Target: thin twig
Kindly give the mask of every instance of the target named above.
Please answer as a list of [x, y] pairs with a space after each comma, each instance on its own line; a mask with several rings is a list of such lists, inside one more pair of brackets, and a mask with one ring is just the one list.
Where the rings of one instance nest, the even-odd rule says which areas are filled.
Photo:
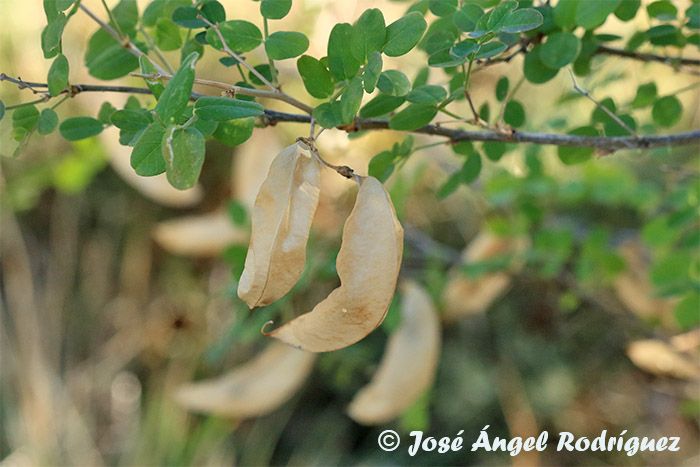
[[647, 62], [657, 62], [669, 65], [679, 64], [681, 65], [700, 66], [700, 59], [684, 58], [678, 58], [655, 55], [654, 54], [637, 52], [614, 48], [602, 45], [599, 45], [596, 50], [596, 53], [615, 55]]
[[229, 47], [218, 25], [218, 24], [211, 22], [201, 14], [198, 14], [197, 17], [213, 29], [216, 33], [221, 41], [223, 50], [229, 55], [235, 59], [252, 73], [263, 83], [272, 90], [276, 92], [277, 88], [271, 83], [257, 70], [245, 61]]
[[[129, 40], [123, 40], [118, 32], [108, 24], [103, 21], [81, 2], [78, 7], [83, 11], [118, 42], [124, 46], [128, 51], [137, 57], [146, 54], [142, 51]], [[151, 61], [158, 72], [163, 74], [168, 73], [159, 65]]]
[[506, 107], [508, 103], [513, 97], [517, 92], [525, 80], [525, 76], [522, 76], [510, 92], [506, 96], [503, 101], [499, 118], [497, 126], [500, 126], [503, 122]]
[[349, 179], [353, 178], [360, 183], [360, 179], [361, 177], [354, 173], [353, 169], [347, 166], [340, 166], [332, 164], [328, 162], [320, 156], [319, 152], [315, 146], [315, 140], [310, 138], [299, 137], [296, 141], [305, 143], [311, 150], [315, 157], [320, 163], [326, 167], [335, 171], [342, 176]]
[[[236, 94], [246, 95], [256, 97], [273, 99], [283, 101], [309, 114], [312, 114], [313, 108], [297, 100], [285, 93], [281, 93], [277, 91], [267, 91], [232, 85], [227, 83], [199, 78], [195, 78], [194, 83], [204, 85], [221, 89], [227, 92], [232, 92]], [[131, 72], [130, 76], [138, 77], [146, 79], [163, 79], [168, 80], [172, 79], [172, 75], [166, 73], [152, 74], [146, 74]]]
[[139, 26], [140, 31], [146, 40], [149, 46], [154, 52], [158, 58], [168, 71], [170, 74], [174, 74], [175, 72], [174, 68], [170, 64], [166, 58], [156, 46], [153, 40], [143, 27], [144, 26]]
[[[643, 149], [691, 145], [700, 146], [700, 130], [675, 134], [632, 137], [609, 137], [560, 134], [549, 134], [515, 131], [508, 133], [493, 131], [470, 131], [446, 128], [438, 125], [427, 125], [411, 131], [413, 133], [444, 137], [454, 143], [465, 141], [520, 143], [576, 147], [588, 147], [608, 151], [613, 151], [630, 148]], [[82, 92], [112, 92], [152, 94], [147, 88], [139, 88], [119, 86], [78, 84], [63, 92], [72, 95]], [[292, 114], [266, 109], [263, 120], [263, 125], [270, 126], [282, 122], [293, 122], [310, 124], [312, 116], [303, 114]], [[384, 119], [356, 118], [353, 125], [353, 131], [389, 129], [389, 121]], [[8, 81], [28, 88], [27, 84], [40, 88], [48, 86], [43, 83], [28, 83], [0, 73], [0, 81]], [[203, 95], [193, 92], [190, 99], [195, 100]], [[269, 91], [254, 90], [242, 88], [247, 91], [254, 91], [258, 93], [268, 93]]]
[[623, 128], [634, 137], [638, 137], [637, 136], [636, 132], [632, 129], [614, 113], [595, 99], [586, 91], [579, 86], [575, 78], [575, 76], [571, 68], [568, 68], [569, 72], [572, 79], [574, 88], [580, 93], [586, 97], [607, 114], [612, 118]]

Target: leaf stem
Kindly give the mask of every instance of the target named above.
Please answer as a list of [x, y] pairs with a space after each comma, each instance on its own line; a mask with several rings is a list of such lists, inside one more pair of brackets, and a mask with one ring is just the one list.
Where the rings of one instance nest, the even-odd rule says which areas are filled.
[[[274, 64], [274, 60], [268, 56], [268, 61], [272, 77], [272, 83], [275, 87], [279, 87], [278, 78], [278, 73], [276, 68]], [[266, 42], [269, 36], [268, 31], [268, 22], [266, 17], [263, 17], [264, 33], [264, 38]]]
[[165, 57], [157, 47], [150, 35], [146, 32], [143, 26], [139, 26], [139, 31], [141, 32], [150, 48], [156, 55], [162, 64], [163, 64], [170, 74], [174, 74], [175, 72], [174, 68], [173, 68]]

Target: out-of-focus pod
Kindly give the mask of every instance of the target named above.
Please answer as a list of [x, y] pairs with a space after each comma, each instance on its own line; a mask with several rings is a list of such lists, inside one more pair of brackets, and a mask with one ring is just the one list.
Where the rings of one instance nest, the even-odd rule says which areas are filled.
[[211, 257], [216, 256], [227, 247], [235, 243], [246, 243], [249, 235], [247, 230], [234, 225], [229, 215], [224, 212], [214, 212], [200, 215], [177, 218], [159, 223], [153, 231], [153, 237], [160, 246], [172, 253], [185, 256], [200, 257]]
[[407, 281], [401, 284], [401, 324], [390, 337], [384, 354], [380, 364], [370, 383], [359, 391], [349, 406], [348, 411], [349, 416], [359, 423], [366, 425], [374, 425], [386, 423], [396, 418], [420, 398], [433, 383], [440, 354], [441, 340], [441, 331], [439, 319], [433, 304], [426, 291], [416, 283]]

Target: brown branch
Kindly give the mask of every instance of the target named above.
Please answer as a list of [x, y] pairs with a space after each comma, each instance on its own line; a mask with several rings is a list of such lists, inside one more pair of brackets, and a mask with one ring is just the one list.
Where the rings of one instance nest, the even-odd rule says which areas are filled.
[[614, 48], [602, 45], [601, 45], [596, 49], [596, 53], [599, 53], [613, 55], [630, 58], [647, 62], [657, 62], [669, 65], [674, 65], [676, 64], [694, 66], [700, 66], [700, 59], [682, 58], [678, 58], [656, 55], [648, 53], [644, 53]]
[[[512, 133], [491, 131], [470, 131], [446, 128], [436, 125], [426, 125], [410, 132], [421, 134], [446, 137], [452, 142], [469, 141], [520, 143], [561, 146], [586, 147], [609, 151], [633, 148], [642, 149], [671, 146], [700, 145], [700, 130], [676, 134], [632, 137], [598, 137], [562, 134], [550, 134], [513, 131]], [[285, 113], [266, 109], [262, 119], [264, 125], [272, 126], [282, 122], [311, 123], [311, 115]], [[124, 86], [112, 86], [79, 84], [71, 87], [79, 92], [120, 92], [150, 94], [148, 88], [136, 88]], [[352, 131], [389, 129], [389, 121], [382, 119], [356, 118], [352, 126]], [[24, 87], [46, 87], [46, 83], [37, 83], [25, 82], [8, 76], [3, 73], [0, 77], [0, 81], [9, 81]], [[195, 100], [203, 95], [193, 92], [190, 100]], [[63, 93], [71, 93], [70, 88]]]

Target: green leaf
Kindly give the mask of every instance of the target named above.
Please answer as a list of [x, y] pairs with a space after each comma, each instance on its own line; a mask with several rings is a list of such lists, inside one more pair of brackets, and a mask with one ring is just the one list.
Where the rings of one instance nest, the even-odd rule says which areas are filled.
[[[194, 52], [199, 53], [201, 58], [203, 56], [204, 50], [203, 46], [195, 39], [188, 39], [180, 51], [180, 63], [189, 55]], [[225, 58], [229, 58], [234, 59], [231, 57], [222, 57]], [[220, 57], [220, 61], [222, 60]]]
[[375, 51], [369, 54], [367, 65], [364, 67], [363, 76], [364, 88], [366, 92], [370, 93], [374, 91], [381, 73], [383, 64], [381, 52]]
[[575, 21], [577, 5], [580, 0], [560, 0], [556, 5], [553, 10], [554, 23], [559, 27], [565, 29], [570, 29], [575, 27]]
[[162, 153], [162, 142], [165, 130], [157, 121], [146, 128], [141, 134], [137, 140], [131, 153], [130, 164], [137, 174], [141, 176], [154, 176], [162, 173], [166, 171], [165, 162]]
[[511, 16], [511, 12], [518, 6], [518, 2], [511, 0], [504, 0], [497, 5], [491, 12], [490, 16], [488, 17], [487, 28], [490, 31], [499, 31], [506, 19]]
[[438, 200], [444, 200], [448, 196], [456, 191], [459, 187], [461, 183], [461, 171], [458, 170], [450, 176], [438, 191], [437, 196]]
[[0, 122], [3, 119], [6, 111], [4, 102], [1, 99], [0, 101]]
[[614, 12], [615, 16], [619, 19], [623, 21], [629, 21], [635, 17], [639, 8], [641, 5], [641, 0], [623, 0]]
[[537, 45], [530, 50], [525, 57], [523, 68], [524, 75], [527, 80], [534, 84], [542, 84], [554, 78], [558, 72], [558, 69], [554, 69], [549, 67], [543, 63], [540, 56], [541, 52], [541, 45]]
[[135, 28], [138, 22], [139, 15], [136, 0], [121, 0], [112, 10], [112, 14], [122, 32], [128, 35], [135, 31]]
[[168, 83], [158, 101], [154, 109], [163, 122], [167, 124], [174, 123], [186, 107], [190, 97], [194, 80], [195, 72], [195, 64], [199, 57], [198, 52], [192, 52], [181, 64], [179, 68], [173, 77]]
[[464, 163], [460, 171], [460, 182], [464, 184], [468, 184], [476, 180], [480, 173], [482, 166], [481, 156], [478, 152], [474, 151], [468, 155], [467, 159]]
[[116, 108], [109, 102], [105, 101], [101, 106], [98, 112], [98, 120], [107, 125], [111, 125], [111, 117], [114, 112], [116, 112]]
[[358, 72], [360, 67], [360, 62], [352, 52], [353, 28], [349, 23], [339, 23], [334, 26], [330, 34], [327, 51], [328, 63], [328, 68], [337, 81], [353, 78]]
[[454, 18], [454, 24], [461, 32], [471, 32], [475, 30], [478, 21], [484, 13], [480, 7], [474, 4], [468, 3], [455, 13]]
[[197, 182], [204, 161], [205, 151], [205, 140], [201, 133], [194, 128], [178, 129], [174, 126], [169, 126], [164, 133], [162, 141], [162, 155], [165, 161], [166, 176], [171, 185], [177, 189], [184, 190], [193, 187]]
[[264, 107], [260, 104], [255, 102], [223, 97], [201, 97], [194, 103], [194, 113], [201, 119], [221, 122], [241, 118], [252, 117], [264, 114]]
[[28, 132], [32, 130], [38, 122], [40, 113], [34, 104], [20, 107], [14, 110], [12, 114], [13, 129], [22, 128]]
[[394, 96], [406, 96], [411, 88], [410, 80], [401, 72], [397, 70], [386, 70], [380, 74], [377, 84], [377, 88], [384, 93]]
[[44, 58], [51, 58], [58, 54], [61, 42], [62, 34], [68, 19], [63, 12], [58, 12], [56, 16], [49, 22], [42, 32], [41, 37], [41, 46], [44, 54]]
[[370, 161], [368, 167], [368, 174], [376, 178], [381, 182], [384, 183], [394, 171], [394, 164], [395, 156], [392, 151], [385, 150], [375, 155]]
[[573, 62], [578, 55], [581, 49], [581, 42], [572, 32], [558, 32], [548, 37], [546, 42], [541, 47], [540, 54], [540, 58], [543, 63], [550, 68], [555, 69], [561, 68]]
[[[596, 106], [592, 112], [591, 121], [593, 123], [605, 123], [611, 119], [607, 112], [598, 106]], [[608, 109], [614, 114], [616, 113], [617, 109], [615, 102], [612, 98], [606, 98], [600, 101], [601, 106]]]
[[495, 162], [499, 161], [505, 153], [507, 148], [506, 143], [502, 142], [484, 142], [482, 146], [487, 157], [491, 160]]
[[468, 155], [474, 151], [474, 147], [471, 141], [461, 141], [451, 145], [452, 150], [457, 154], [464, 155]]
[[274, 60], [280, 60], [297, 57], [305, 52], [309, 46], [308, 38], [303, 34], [299, 32], [294, 32], [280, 31], [271, 34], [265, 42], [265, 47], [268, 57]]
[[652, 116], [654, 123], [662, 127], [669, 127], [675, 125], [680, 119], [682, 111], [682, 106], [679, 100], [674, 96], [666, 96], [657, 100], [654, 105], [652, 111]]
[[575, 16], [576, 24], [586, 29], [593, 29], [603, 24], [606, 20], [617, 8], [620, 4], [622, 0], [605, 0], [589, 1], [586, 0], [578, 2]]
[[650, 17], [655, 18], [661, 21], [672, 21], [676, 19], [677, 13], [677, 8], [670, 2], [666, 0], [656, 1], [648, 5], [647, 6], [647, 12]]
[[434, 118], [437, 113], [437, 107], [421, 104], [412, 104], [407, 107], [392, 117], [389, 122], [389, 128], [396, 130], [408, 131], [417, 129], [429, 123]]
[[655, 261], [650, 272], [650, 276], [653, 284], [657, 287], [665, 288], [672, 287], [685, 283], [689, 279], [688, 277], [693, 259], [692, 256], [682, 251], [672, 251]]
[[[271, 70], [269, 64], [262, 64], [254, 67], [254, 69], [264, 77], [266, 78], [268, 82], [272, 82], [272, 75]], [[264, 84], [260, 79], [251, 72], [249, 72], [249, 79], [253, 84], [262, 85]]]
[[377, 51], [381, 51], [384, 45], [386, 38], [386, 30], [384, 18], [382, 12], [378, 9], [368, 9], [359, 17], [353, 28], [353, 36], [352, 51], [355, 57], [361, 63], [365, 63], [371, 53]]
[[351, 80], [343, 94], [341, 100], [341, 109], [344, 122], [351, 122], [357, 113], [362, 103], [363, 91], [362, 80], [360, 77], [356, 77]]
[[124, 109], [115, 111], [111, 116], [111, 123], [119, 129], [131, 132], [137, 132], [146, 128], [152, 121], [143, 110]]
[[648, 29], [645, 33], [651, 43], [658, 46], [679, 45], [680, 31], [672, 25], [668, 24], [663, 24]]
[[41, 135], [45, 135], [49, 134], [53, 132], [58, 124], [58, 117], [55, 111], [49, 108], [44, 108], [41, 113], [37, 123], [37, 132]]
[[49, 70], [47, 79], [48, 89], [51, 96], [56, 96], [68, 86], [69, 64], [67, 59], [63, 54], [59, 54], [53, 62]]
[[297, 68], [307, 91], [311, 96], [321, 99], [329, 97], [334, 92], [334, 87], [332, 77], [330, 73], [320, 61], [308, 55], [302, 55], [297, 62]]
[[[161, 81], [157, 79], [145, 79], [146, 84], [149, 89], [152, 93], [156, 100], [158, 100], [164, 91], [165, 87]], [[157, 70], [149, 58], [145, 55], [139, 56], [140, 72], [144, 74], [158, 74]]]
[[491, 58], [499, 54], [504, 51], [507, 47], [506, 45], [498, 41], [495, 40], [484, 44], [479, 48], [474, 57], [476, 59], [486, 59]]
[[450, 49], [450, 56], [456, 59], [466, 58], [470, 58], [469, 55], [476, 51], [480, 48], [480, 44], [476, 40], [472, 39], [466, 39], [453, 45]]
[[[229, 20], [219, 24], [219, 29], [227, 44], [232, 50], [240, 52], [247, 52], [253, 50], [263, 42], [263, 37], [261, 31], [252, 23], [242, 20]], [[213, 28], [209, 28], [206, 33], [206, 41], [215, 48], [219, 50], [223, 48], [222, 42]]]
[[223, 23], [226, 19], [226, 13], [224, 8], [222, 4], [215, 0], [205, 2], [200, 8], [201, 10], [201, 14], [211, 22], [216, 24], [217, 23]]
[[66, 140], [73, 141], [79, 140], [94, 136], [102, 132], [104, 127], [103, 123], [96, 119], [91, 117], [75, 117], [64, 120], [59, 127], [59, 131]]
[[85, 55], [85, 65], [87, 66], [89, 74], [99, 79], [106, 80], [115, 79], [124, 76], [138, 68], [139, 64], [138, 59], [120, 44], [105, 31], [101, 29], [94, 33], [89, 42], [87, 51]]
[[219, 123], [213, 135], [214, 137], [222, 143], [228, 146], [236, 146], [241, 144], [250, 138], [253, 132], [255, 120], [252, 116], [248, 118], [233, 120]]
[[514, 100], [510, 100], [506, 105], [504, 115], [504, 121], [508, 124], [514, 127], [518, 127], [522, 126], [525, 122], [525, 112], [524, 108], [520, 102]]
[[404, 103], [406, 99], [405, 97], [397, 97], [384, 94], [380, 94], [364, 105], [360, 111], [360, 116], [363, 118], [371, 118], [384, 115], [394, 110]]
[[156, 43], [159, 49], [166, 51], [178, 50], [182, 45], [182, 38], [180, 34], [180, 29], [170, 19], [164, 18], [159, 18], [156, 25]]
[[386, 41], [383, 52], [388, 56], [395, 57], [403, 55], [407, 53], [417, 45], [424, 33], [427, 27], [427, 23], [423, 17], [419, 12], [414, 11], [400, 18], [388, 26], [386, 30]]
[[[198, 9], [191, 6], [184, 6], [174, 9], [172, 16], [172, 22], [178, 26], [190, 29], [207, 27], [207, 25], [203, 20], [196, 18], [200, 13]], [[161, 17], [156, 21], [158, 22], [166, 18]]]
[[685, 297], [675, 306], [674, 315], [677, 321], [683, 330], [688, 330], [697, 325], [700, 321], [700, 295], [697, 290], [693, 290], [685, 295]]
[[[576, 147], [560, 146], [558, 149], [558, 157], [565, 165], [573, 165], [590, 160], [593, 153], [594, 149], [590, 147]], [[599, 136], [598, 132], [594, 127], [588, 126], [579, 127], [567, 133], [571, 135], [590, 136]]]
[[453, 13], [457, 10], [458, 6], [458, 0], [428, 0], [428, 7], [433, 14], [440, 17], [449, 15]]
[[685, 15], [687, 19], [688, 17], [688, 21], [686, 24], [687, 27], [693, 29], [700, 29], [700, 3], [694, 3], [686, 10]]
[[497, 82], [495, 93], [497, 100], [502, 102], [507, 96], [509, 88], [509, 82], [508, 78], [504, 76]]
[[636, 108], [645, 107], [651, 105], [656, 101], [657, 95], [657, 87], [654, 81], [648, 83], [640, 85], [637, 89], [636, 96], [632, 102], [632, 106]]
[[341, 102], [335, 101], [337, 102], [332, 102], [322, 103], [313, 110], [312, 115], [315, 120], [324, 128], [333, 128], [341, 125], [345, 123]]
[[275, 19], [275, 20], [284, 18], [290, 10], [292, 5], [292, 0], [262, 0], [260, 7], [260, 12], [262, 16], [268, 19]]
[[437, 104], [444, 100], [447, 96], [447, 92], [443, 87], [435, 85], [424, 85], [410, 91], [407, 96], [407, 100], [412, 103], [423, 104]]

